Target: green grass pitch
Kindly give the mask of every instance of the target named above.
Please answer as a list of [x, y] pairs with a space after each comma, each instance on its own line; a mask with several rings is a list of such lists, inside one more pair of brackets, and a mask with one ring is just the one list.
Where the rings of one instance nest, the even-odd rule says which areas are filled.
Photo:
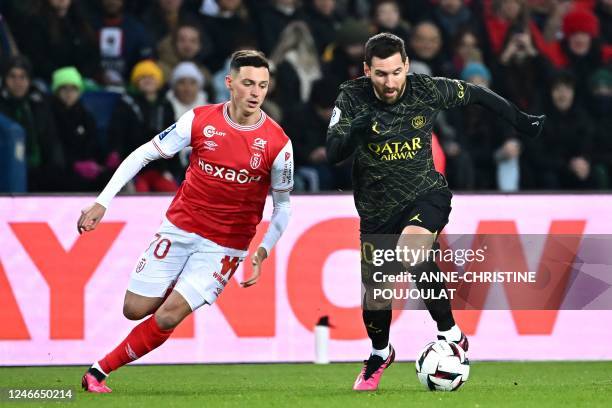
[[447, 393], [426, 391], [417, 380], [413, 363], [396, 363], [384, 374], [379, 391], [372, 393], [358, 393], [351, 390], [352, 383], [360, 367], [357, 363], [323, 365], [299, 364], [183, 365], [127, 366], [114, 373], [108, 382], [113, 394], [102, 395], [84, 393], [80, 387], [80, 378], [86, 367], [0, 367], [0, 387], [33, 388], [49, 388], [72, 387], [76, 390], [74, 402], [0, 402], [1, 406], [24, 407], [28, 406], [109, 407], [273, 407], [333, 407], [352, 408], [364, 406], [397, 407], [612, 407], [612, 362], [476, 362], [471, 365], [470, 380], [457, 392]]

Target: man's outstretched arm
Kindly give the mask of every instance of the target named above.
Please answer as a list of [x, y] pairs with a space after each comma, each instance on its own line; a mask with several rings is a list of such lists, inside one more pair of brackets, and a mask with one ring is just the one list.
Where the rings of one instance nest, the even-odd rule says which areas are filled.
[[537, 116], [528, 114], [522, 111], [511, 102], [487, 88], [458, 80], [453, 80], [445, 78], [433, 78], [438, 93], [437, 98], [439, 109], [446, 109], [458, 106], [463, 106], [471, 104], [478, 104], [493, 112], [511, 124], [518, 131], [531, 137], [537, 137], [542, 131], [546, 117], [542, 115]]
[[81, 215], [77, 223], [77, 229], [79, 233], [90, 231], [95, 229], [103, 217], [111, 201], [120, 190], [144, 167], [150, 162], [162, 158], [170, 158], [179, 151], [190, 144], [191, 138], [191, 124], [194, 115], [192, 110], [182, 116], [177, 122], [135, 150], [122, 162], [113, 175], [111, 179], [92, 205], [81, 211]]
[[254, 285], [258, 281], [261, 274], [262, 262], [267, 258], [287, 227], [291, 215], [290, 200], [290, 192], [293, 188], [293, 169], [294, 167], [292, 146], [289, 140], [284, 148], [279, 152], [273, 163], [271, 174], [271, 182], [273, 205], [273, 213], [267, 230], [256, 252], [252, 255], [251, 260], [253, 268], [253, 273], [248, 279], [240, 283], [244, 287], [248, 287]]

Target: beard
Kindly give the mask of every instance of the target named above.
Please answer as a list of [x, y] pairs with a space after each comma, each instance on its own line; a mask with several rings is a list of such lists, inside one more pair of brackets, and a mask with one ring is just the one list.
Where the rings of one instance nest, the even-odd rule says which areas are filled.
[[377, 96], [384, 102], [388, 104], [391, 104], [395, 102], [402, 96], [406, 86], [406, 81], [401, 87], [394, 88], [390, 88], [383, 86], [379, 88], [375, 88]]

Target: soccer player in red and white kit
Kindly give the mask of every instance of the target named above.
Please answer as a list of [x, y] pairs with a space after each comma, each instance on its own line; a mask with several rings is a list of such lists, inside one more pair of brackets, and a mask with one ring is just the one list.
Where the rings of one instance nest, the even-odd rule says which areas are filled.
[[183, 319], [202, 305], [214, 303], [246, 254], [262, 215], [267, 194], [271, 186], [274, 209], [269, 228], [251, 260], [253, 267], [252, 277], [240, 284], [245, 287], [255, 284], [260, 276], [262, 264], [287, 226], [290, 214], [289, 193], [293, 185], [293, 154], [290, 140], [281, 128], [260, 109], [268, 90], [269, 78], [269, 65], [263, 54], [257, 51], [239, 51], [233, 54], [226, 83], [232, 97], [225, 103], [198, 107], [185, 113], [176, 123], [130, 154], [120, 166], [93, 205], [83, 211], [78, 223], [79, 233], [94, 230], [102, 218], [111, 200], [145, 165], [153, 160], [171, 157], [187, 146], [191, 146], [192, 150], [185, 178], [169, 208], [159, 230], [132, 272], [125, 297], [123, 312], [129, 320], [139, 320], [152, 315], [137, 325], [117, 347], [90, 367], [81, 380], [84, 389], [91, 392], [112, 392], [104, 382], [111, 372], [141, 357], [164, 343]]

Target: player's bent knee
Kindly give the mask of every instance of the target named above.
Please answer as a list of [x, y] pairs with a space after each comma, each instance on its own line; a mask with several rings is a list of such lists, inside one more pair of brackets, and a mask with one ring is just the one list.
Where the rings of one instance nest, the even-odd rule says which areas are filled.
[[155, 313], [155, 317], [159, 327], [163, 330], [168, 330], [176, 328], [180, 322], [186, 317], [177, 311], [178, 310], [165, 309], [162, 307]]
[[160, 328], [164, 330], [174, 329], [185, 317], [191, 313], [191, 308], [185, 299], [180, 294], [175, 291], [174, 290], [165, 302], [161, 305], [155, 313], [156, 320]]

